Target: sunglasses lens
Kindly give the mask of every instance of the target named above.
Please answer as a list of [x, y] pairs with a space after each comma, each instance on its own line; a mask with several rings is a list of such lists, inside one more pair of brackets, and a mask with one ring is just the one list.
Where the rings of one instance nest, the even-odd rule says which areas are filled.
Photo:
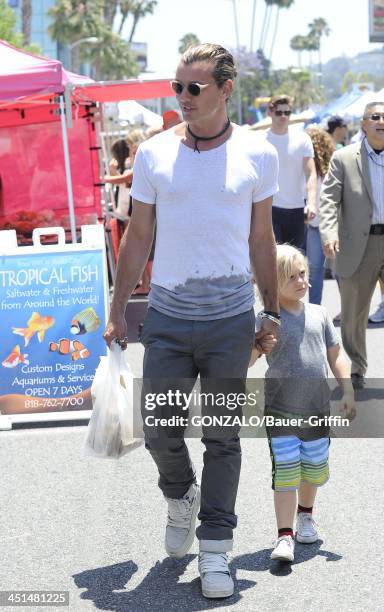
[[381, 115], [379, 114], [372, 114], [370, 118], [373, 121], [379, 121], [381, 117]]
[[179, 95], [182, 93], [183, 89], [184, 88], [182, 84], [176, 81], [173, 81], [171, 85], [172, 85], [172, 88], [177, 95]]
[[290, 116], [291, 112], [292, 111], [284, 111], [285, 116]]
[[188, 90], [191, 95], [196, 97], [196, 96], [200, 95], [201, 90], [198, 84], [196, 83], [190, 83], [188, 86]]
[[280, 117], [282, 115], [282, 111], [276, 110], [275, 113], [276, 116]]

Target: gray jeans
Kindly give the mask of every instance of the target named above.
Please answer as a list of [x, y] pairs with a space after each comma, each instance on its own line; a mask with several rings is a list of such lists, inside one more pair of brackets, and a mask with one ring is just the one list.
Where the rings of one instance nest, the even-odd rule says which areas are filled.
[[[255, 332], [255, 317], [253, 309], [239, 315], [218, 320], [204, 321], [187, 320], [170, 317], [150, 308], [144, 323], [141, 339], [145, 347], [143, 374], [144, 381], [142, 410], [144, 419], [144, 397], [146, 392], [166, 393], [170, 388], [190, 392], [199, 374], [201, 379], [201, 390], [225, 393], [243, 391]], [[223, 432], [203, 427], [204, 461], [201, 483], [201, 506], [199, 516], [201, 523], [196, 532], [198, 540], [231, 540], [237, 521], [235, 506], [241, 463], [241, 451], [238, 427], [234, 426]], [[181, 499], [195, 480], [195, 471], [184, 440], [184, 427], [160, 427], [156, 430], [144, 427], [145, 443], [157, 466], [159, 473], [159, 486], [166, 497]], [[171, 416], [176, 409], [164, 405], [161, 409], [161, 415]], [[236, 408], [236, 415], [241, 415], [241, 408]], [[229, 412], [224, 408], [220, 408], [222, 414]], [[184, 410], [183, 416], [189, 414]]]

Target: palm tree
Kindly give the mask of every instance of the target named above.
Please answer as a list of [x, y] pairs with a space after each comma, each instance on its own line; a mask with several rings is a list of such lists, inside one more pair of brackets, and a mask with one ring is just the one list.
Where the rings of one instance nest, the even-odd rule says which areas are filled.
[[272, 53], [276, 38], [277, 34], [280, 10], [283, 8], [289, 8], [293, 4], [294, 0], [265, 0], [265, 8], [263, 21], [261, 31], [260, 37], [259, 48], [264, 49], [268, 36], [272, 13], [274, 7], [276, 8], [276, 12], [274, 30], [273, 37], [270, 54]]
[[277, 36], [278, 27], [279, 23], [279, 18], [281, 9], [284, 8], [289, 9], [292, 5], [294, 1], [295, 0], [278, 0], [273, 3], [277, 6], [277, 10], [276, 12], [274, 30], [271, 45], [269, 56], [269, 60], [271, 61], [274, 48]]
[[257, 0], [253, 0], [252, 19], [251, 23], [251, 27], [250, 44], [249, 51], [252, 52], [253, 47], [254, 33], [256, 17], [256, 8]]
[[186, 33], [179, 41], [178, 52], [182, 55], [188, 48], [192, 46], [199, 45], [200, 41], [198, 37], [193, 33]]
[[290, 45], [291, 49], [297, 51], [298, 55], [298, 66], [301, 67], [302, 65], [302, 53], [306, 48], [306, 37], [302, 35], [295, 35], [290, 41]]
[[259, 49], [264, 50], [264, 48], [268, 32], [271, 15], [272, 5], [274, 2], [270, 0], [265, 0], [265, 6], [263, 20], [261, 29], [260, 34], [259, 45]]
[[316, 48], [318, 52], [318, 68], [320, 74], [322, 71], [321, 46], [321, 39], [323, 35], [328, 36], [331, 31], [326, 20], [320, 17], [315, 19], [308, 25], [309, 29], [309, 35], [316, 39], [318, 44]]
[[[153, 13], [156, 6], [158, 0], [128, 0], [124, 3], [120, 2], [120, 9], [122, 13], [122, 22], [119, 29], [120, 34], [125, 20], [129, 13], [131, 13], [133, 17], [133, 22], [130, 34], [128, 38], [128, 42], [131, 43], [133, 39], [137, 25], [141, 18]], [[128, 8], [127, 9], [126, 13], [123, 14], [122, 8], [122, 4], [126, 4]], [[124, 14], [125, 16], [123, 21]]]
[[105, 22], [109, 25], [112, 30], [119, 3], [119, 0], [106, 0], [104, 3], [103, 14], [104, 12], [104, 18]]
[[312, 68], [312, 52], [314, 51], [318, 51], [319, 49], [319, 39], [314, 34], [310, 32], [307, 36], [304, 37], [305, 41], [304, 42], [305, 45], [304, 48], [309, 54], [309, 64]]
[[22, 27], [23, 41], [23, 45], [29, 45], [31, 41], [31, 30], [32, 8], [32, 4], [31, 0], [22, 0]]

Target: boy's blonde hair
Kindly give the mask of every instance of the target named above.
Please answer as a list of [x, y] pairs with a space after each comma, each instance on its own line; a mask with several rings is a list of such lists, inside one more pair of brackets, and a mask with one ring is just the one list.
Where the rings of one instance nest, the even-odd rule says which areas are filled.
[[292, 274], [293, 268], [296, 263], [302, 263], [305, 268], [307, 278], [309, 273], [307, 258], [303, 255], [301, 251], [289, 244], [280, 244], [276, 246], [277, 254], [277, 270], [278, 290], [279, 292], [289, 279]]

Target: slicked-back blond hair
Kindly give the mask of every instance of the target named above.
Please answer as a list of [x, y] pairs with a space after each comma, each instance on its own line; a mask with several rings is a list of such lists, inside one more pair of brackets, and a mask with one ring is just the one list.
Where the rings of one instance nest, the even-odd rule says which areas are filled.
[[280, 291], [290, 278], [292, 274], [294, 265], [298, 263], [303, 265], [306, 271], [307, 278], [309, 273], [307, 258], [303, 255], [301, 251], [289, 244], [280, 244], [276, 246], [277, 258], [277, 269], [278, 291]]
[[237, 71], [232, 54], [226, 49], [219, 45], [211, 43], [205, 43], [189, 47], [184, 53], [181, 58], [181, 62], [186, 65], [202, 61], [207, 61], [213, 63], [213, 77], [218, 87], [222, 87], [225, 81], [229, 79], [234, 80], [237, 75]]

